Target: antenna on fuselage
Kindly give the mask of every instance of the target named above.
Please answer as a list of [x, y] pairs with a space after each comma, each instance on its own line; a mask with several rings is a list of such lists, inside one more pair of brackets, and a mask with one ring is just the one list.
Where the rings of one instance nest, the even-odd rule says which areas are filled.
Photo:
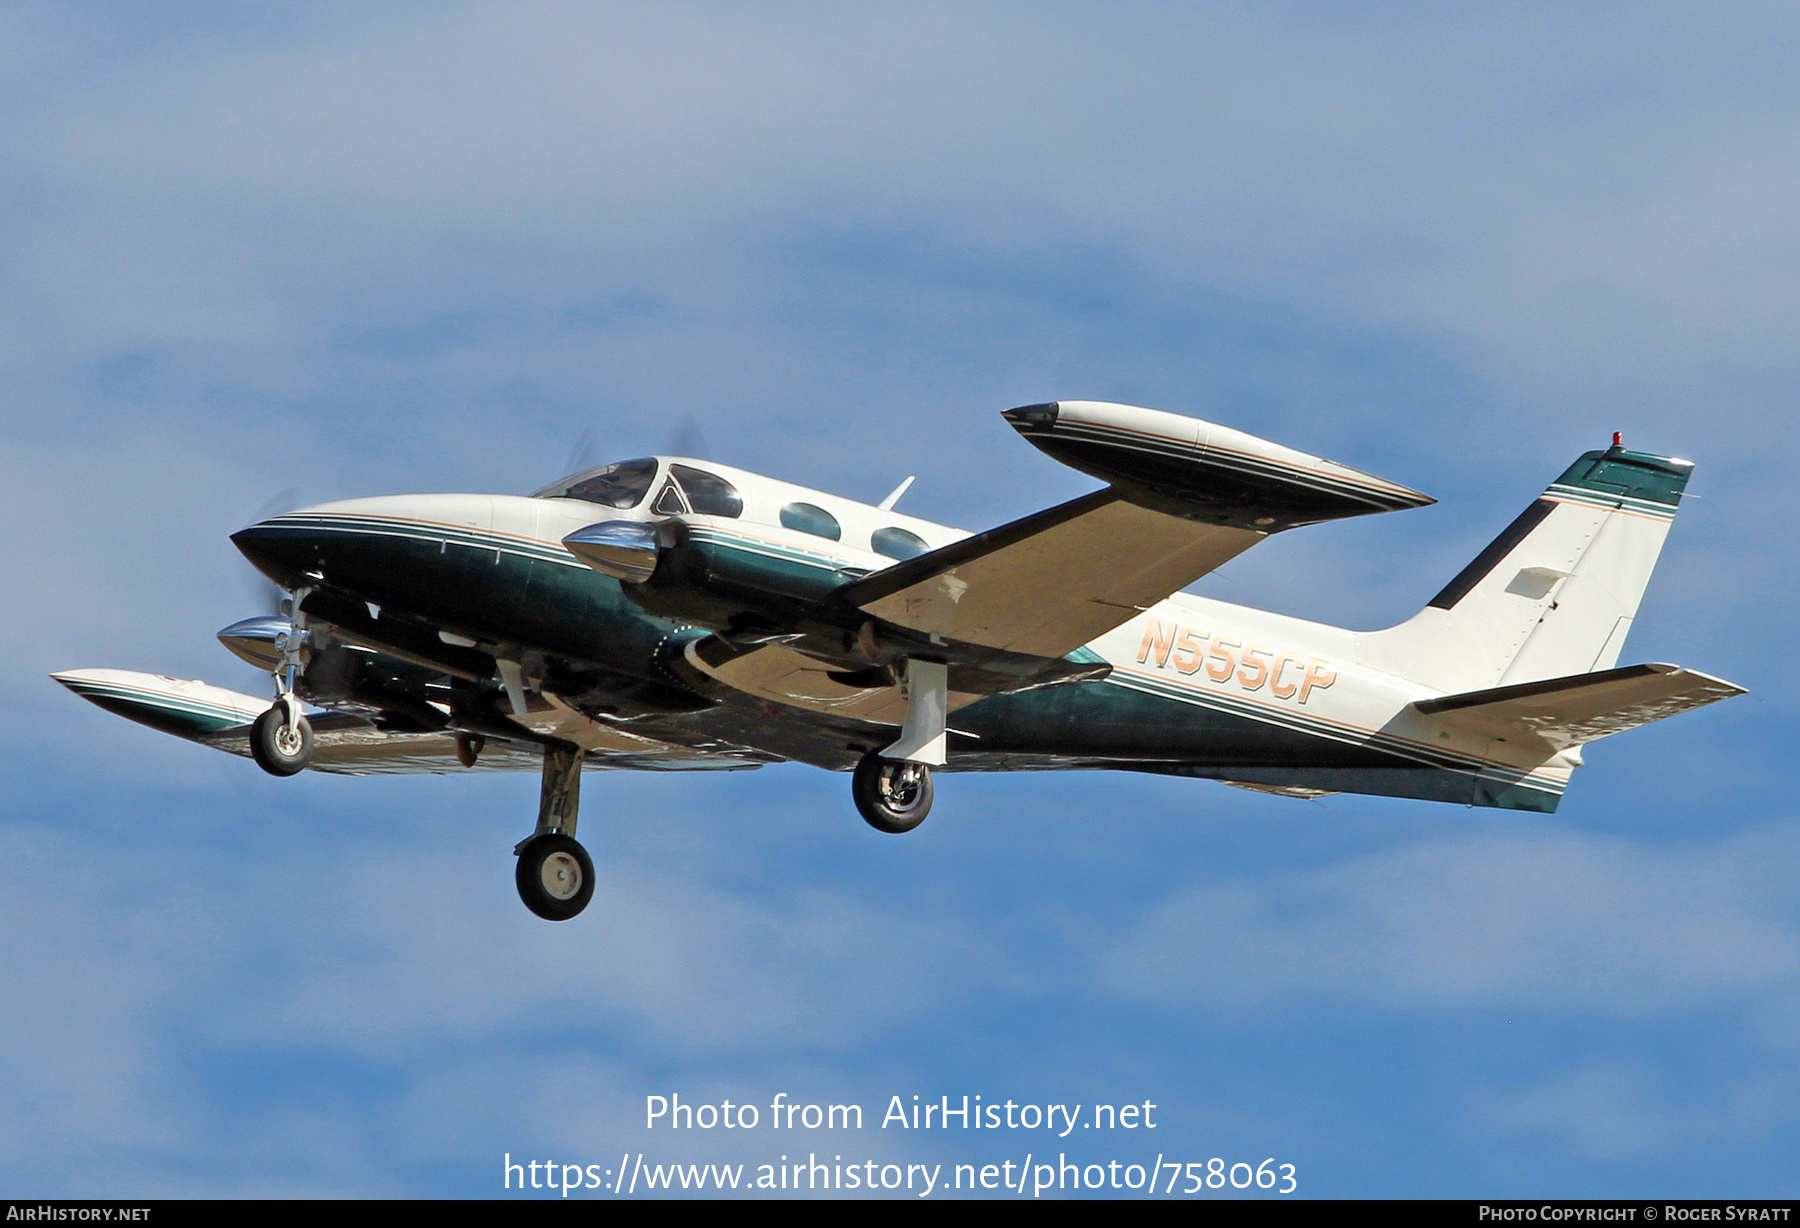
[[880, 510], [891, 510], [915, 480], [915, 475], [905, 479], [877, 505]]

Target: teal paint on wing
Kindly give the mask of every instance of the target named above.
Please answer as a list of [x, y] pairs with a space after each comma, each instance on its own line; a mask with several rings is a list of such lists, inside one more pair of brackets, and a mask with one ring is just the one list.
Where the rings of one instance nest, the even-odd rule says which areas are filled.
[[235, 710], [196, 701], [185, 700], [115, 684], [80, 684], [69, 686], [72, 691], [107, 711], [159, 731], [190, 740], [232, 729], [246, 727], [250, 720]]

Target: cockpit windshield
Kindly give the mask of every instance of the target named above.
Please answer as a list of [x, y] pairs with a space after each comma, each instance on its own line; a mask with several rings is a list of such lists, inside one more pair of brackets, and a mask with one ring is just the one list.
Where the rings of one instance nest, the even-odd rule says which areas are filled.
[[535, 497], [546, 498], [575, 498], [618, 509], [631, 509], [643, 500], [656, 474], [658, 463], [654, 458], [641, 458], [614, 463], [595, 470], [585, 471], [540, 490]]

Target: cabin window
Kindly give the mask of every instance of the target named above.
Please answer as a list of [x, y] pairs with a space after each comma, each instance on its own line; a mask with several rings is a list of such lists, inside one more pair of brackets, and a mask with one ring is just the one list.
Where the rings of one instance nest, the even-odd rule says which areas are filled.
[[895, 527], [886, 527], [877, 530], [872, 534], [871, 545], [874, 552], [897, 560], [905, 560], [927, 552], [930, 548], [924, 540], [909, 531]]
[[551, 487], [546, 497], [563, 497], [579, 499], [619, 509], [633, 508], [642, 501], [656, 475], [657, 463], [654, 459], [644, 458], [611, 464], [560, 489]]
[[743, 500], [734, 486], [719, 475], [679, 464], [671, 464], [671, 473], [680, 483], [695, 513], [732, 518], [742, 516]]
[[824, 509], [804, 502], [795, 502], [785, 505], [780, 512], [780, 522], [783, 527], [836, 541], [841, 538], [841, 528], [835, 517]]
[[687, 509], [682, 497], [680, 486], [672, 479], [666, 481], [654, 502], [651, 509], [654, 513], [662, 515], [677, 515], [685, 513]]

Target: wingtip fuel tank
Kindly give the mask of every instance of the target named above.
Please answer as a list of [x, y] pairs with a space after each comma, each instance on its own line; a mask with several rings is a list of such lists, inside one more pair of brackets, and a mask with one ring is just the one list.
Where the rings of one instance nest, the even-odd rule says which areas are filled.
[[1065, 401], [1018, 407], [1002, 415], [1029, 442], [1057, 461], [1113, 484], [1129, 499], [1189, 518], [1271, 532], [1322, 521], [1429, 505], [1436, 500], [1402, 485], [1223, 426], [1161, 410], [1098, 401]]

